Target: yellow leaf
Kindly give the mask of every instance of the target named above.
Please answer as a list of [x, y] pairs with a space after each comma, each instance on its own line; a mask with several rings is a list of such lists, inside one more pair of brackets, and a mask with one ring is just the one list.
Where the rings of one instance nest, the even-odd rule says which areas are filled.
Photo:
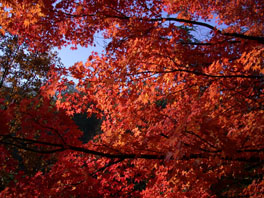
[[0, 32], [3, 36], [5, 34], [5, 30], [1, 28], [0, 31]]
[[25, 19], [24, 24], [24, 25], [26, 28], [29, 27], [30, 23], [31, 22], [27, 19]]
[[143, 95], [141, 95], [141, 101], [144, 103], [142, 104], [147, 104], [148, 102], [148, 94], [146, 93]]

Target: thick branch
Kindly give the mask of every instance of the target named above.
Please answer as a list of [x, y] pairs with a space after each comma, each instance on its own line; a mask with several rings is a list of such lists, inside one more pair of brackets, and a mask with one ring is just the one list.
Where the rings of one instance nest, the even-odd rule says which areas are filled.
[[[243, 39], [256, 41], [259, 43], [264, 44], [264, 37], [258, 36], [247, 35], [238, 33], [231, 33], [225, 32], [222, 30], [220, 30], [213, 26], [207, 23], [196, 21], [178, 18], [168, 17], [161, 17], [159, 18], [150, 18], [152, 19], [144, 18], [136, 18], [140, 21], [148, 21], [152, 22], [161, 21], [159, 22], [167, 21], [171, 21], [175, 22], [184, 23], [201, 26], [209, 29], [214, 31], [219, 34], [230, 37], [238, 38]], [[115, 14], [117, 15], [111, 15], [98, 12], [97, 14], [82, 14], [74, 15], [76, 14], [65, 13], [65, 15], [72, 18], [87, 17], [95, 17], [110, 18], [124, 20], [129, 20], [133, 17], [129, 17], [124, 14], [123, 14], [119, 12]]]
[[77, 151], [85, 153], [90, 154], [96, 155], [109, 158], [129, 159], [135, 159], [139, 158], [144, 159], [165, 159], [165, 157], [164, 155], [160, 155], [144, 154], [117, 154], [105, 153], [92, 150], [86, 149], [86, 148], [71, 146], [69, 146], [69, 149], [73, 151]]
[[167, 17], [169, 18], [163, 18], [151, 19], [151, 21], [170, 21], [181, 22], [196, 25], [202, 26], [210, 29], [217, 32], [218, 33], [222, 35], [227, 36], [238, 38], [249, 40], [257, 41], [259, 43], [264, 44], [264, 37], [256, 36], [247, 35], [236, 33], [227, 33], [218, 29], [215, 27], [209, 24], [202, 22], [195, 21], [183, 19], [173, 18]]
[[[61, 144], [52, 143], [29, 139], [16, 137], [13, 137], [9, 135], [0, 135], [1, 139], [0, 144], [13, 146], [21, 149], [31, 151], [36, 153], [45, 154], [51, 154], [56, 152], [60, 152], [68, 150], [80, 152], [89, 154], [96, 155], [113, 159], [135, 159], [160, 160], [164, 160], [166, 157], [166, 155], [144, 154], [132, 154], [120, 153], [122, 154], [107, 153], [96, 151], [81, 147], [68, 145], [65, 148], [65, 145]], [[247, 158], [239, 157], [235, 158], [227, 157], [221, 157], [218, 155], [222, 160], [229, 161], [236, 161], [253, 163], [258, 162], [263, 162], [262, 158], [256, 157]], [[185, 155], [177, 160], [184, 161], [194, 159], [209, 159], [207, 158], [213, 155], [209, 154], [191, 154], [189, 155]], [[44, 150], [40, 150], [35, 147], [29, 147], [27, 146], [32, 144], [41, 145], [52, 146], [57, 149]], [[237, 153], [253, 153], [264, 152], [264, 148], [256, 149], [238, 150]]]
[[211, 78], [243, 78], [256, 79], [260, 79], [264, 78], [264, 76], [262, 75], [230, 75], [220, 75], [208, 74], [196, 71], [184, 69], [172, 69], [174, 70], [162, 71], [154, 71], [146, 70], [148, 71], [138, 72], [133, 75], [144, 74], [149, 73], [153, 75], [165, 73], [182, 72], [198, 75], [196, 76], [203, 76]]
[[[116, 154], [100, 152], [80, 147], [75, 146], [52, 143], [24, 138], [15, 137], [8, 135], [0, 135], [1, 138], [2, 136], [2, 141], [1, 139], [0, 144], [9, 145], [17, 147], [21, 149], [43, 154], [50, 154], [55, 152], [59, 152], [68, 150], [86, 153], [89, 154], [96, 155], [109, 158], [130, 159], [140, 158], [147, 159], [164, 159], [165, 156], [163, 155], [142, 154]], [[35, 148], [31, 148], [33, 144], [38, 145], [42, 145], [49, 146], [57, 148], [58, 149], [46, 150], [39, 150]]]

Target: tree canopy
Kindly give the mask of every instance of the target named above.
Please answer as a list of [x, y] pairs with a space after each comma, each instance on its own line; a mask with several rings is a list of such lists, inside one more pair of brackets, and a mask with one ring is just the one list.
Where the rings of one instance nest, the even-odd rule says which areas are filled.
[[[264, 105], [264, 7], [260, 0], [224, 0], [220, 1], [188, 0], [117, 1], [101, 0], [46, 0], [10, 0], [1, 2], [0, 9], [1, 34], [8, 32], [16, 36], [19, 43], [26, 43], [30, 52], [45, 52], [51, 47], [60, 47], [70, 45], [79, 45], [88, 47], [95, 44], [95, 35], [99, 33], [109, 41], [102, 56], [95, 52], [87, 58], [86, 63], [78, 62], [69, 68], [49, 67], [38, 93], [32, 97], [23, 97], [19, 103], [5, 103], [5, 97], [1, 94], [1, 109], [0, 150], [3, 154], [0, 164], [3, 174], [13, 178], [4, 184], [4, 188], [0, 193], [0, 197], [188, 197], [262, 197], [264, 192]], [[81, 142], [82, 133], [71, 117], [77, 114], [95, 116], [101, 120], [101, 132], [87, 143]], [[41, 158], [44, 163], [32, 174], [28, 174], [19, 165], [19, 159], [14, 155], [21, 152], [34, 155]], [[76, 79], [76, 91], [67, 92], [68, 86], [74, 84], [69, 77]], [[42, 69], [40, 64], [33, 68], [29, 65], [35, 72]]]

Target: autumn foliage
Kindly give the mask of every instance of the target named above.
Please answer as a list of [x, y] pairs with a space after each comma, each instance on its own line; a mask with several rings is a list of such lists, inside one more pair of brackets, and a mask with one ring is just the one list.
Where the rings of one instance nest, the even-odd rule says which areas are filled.
[[[0, 146], [1, 156], [0, 163], [2, 179], [0, 197], [173, 197], [263, 197], [264, 191], [264, 38], [264, 8], [261, 0], [223, 0], [219, 1], [203, 0], [154, 0], [150, 1], [70, 0], [12, 0], [2, 2], [0, 6], [1, 34], [8, 32], [17, 36], [20, 43], [26, 43], [29, 51], [45, 52], [51, 47], [60, 47], [68, 45], [88, 47], [95, 44], [95, 35], [100, 34], [107, 42], [105, 49], [100, 55], [95, 52], [87, 58], [85, 63], [79, 62], [68, 68], [61, 68], [54, 65], [49, 68], [37, 94], [24, 96], [18, 101], [14, 101], [2, 94], [0, 104]], [[82, 133], [72, 119], [73, 115], [84, 113], [90, 116], [95, 115], [102, 120], [101, 128], [102, 132], [87, 143], [80, 141]], [[75, 91], [67, 92], [68, 86], [75, 84]]]

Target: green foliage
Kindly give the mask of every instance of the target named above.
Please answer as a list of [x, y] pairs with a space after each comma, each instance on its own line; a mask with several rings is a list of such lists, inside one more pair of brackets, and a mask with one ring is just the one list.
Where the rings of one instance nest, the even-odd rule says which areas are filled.
[[88, 118], [86, 113], [82, 113], [84, 114], [75, 114], [73, 117], [73, 119], [76, 124], [83, 133], [82, 137], [79, 139], [84, 143], [86, 143], [94, 137], [94, 136], [99, 134], [102, 133], [101, 130], [101, 125], [102, 121], [95, 116], [94, 114], [90, 117]]

